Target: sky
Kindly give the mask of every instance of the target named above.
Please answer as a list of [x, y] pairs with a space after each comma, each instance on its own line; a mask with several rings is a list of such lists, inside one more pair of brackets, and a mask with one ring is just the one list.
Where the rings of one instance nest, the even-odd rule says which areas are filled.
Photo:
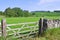
[[11, 8], [18, 7], [24, 10], [35, 11], [51, 11], [56, 10], [60, 10], [60, 0], [0, 0], [0, 11], [4, 11], [6, 8], [10, 7]]

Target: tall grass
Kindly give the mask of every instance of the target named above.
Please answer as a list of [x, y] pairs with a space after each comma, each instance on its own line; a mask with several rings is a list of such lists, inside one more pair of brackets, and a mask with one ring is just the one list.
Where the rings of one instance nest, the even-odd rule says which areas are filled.
[[36, 37], [32, 39], [35, 40], [60, 40], [60, 28], [55, 28], [47, 30], [44, 36], [42, 37], [38, 37], [40, 38]]

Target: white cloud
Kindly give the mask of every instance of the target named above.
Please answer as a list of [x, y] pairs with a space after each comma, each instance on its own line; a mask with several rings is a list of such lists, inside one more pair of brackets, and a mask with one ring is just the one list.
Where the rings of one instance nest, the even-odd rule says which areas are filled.
[[48, 3], [59, 1], [60, 0], [40, 0], [38, 3], [38, 5]]

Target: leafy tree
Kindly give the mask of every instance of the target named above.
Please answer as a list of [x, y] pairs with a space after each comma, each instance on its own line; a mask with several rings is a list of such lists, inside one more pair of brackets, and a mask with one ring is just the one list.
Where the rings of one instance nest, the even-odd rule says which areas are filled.
[[29, 12], [30, 11], [24, 10], [24, 17], [32, 16], [31, 15]]
[[14, 15], [18, 17], [21, 16], [22, 18], [23, 14], [22, 15], [23, 11], [23, 10], [17, 7], [16, 7], [11, 10], [14, 10], [16, 15]]
[[15, 17], [15, 11], [10, 8], [7, 8], [5, 11], [5, 15], [9, 17]]
[[3, 13], [4, 12], [0, 11], [0, 15], [3, 15]]
[[20, 8], [16, 7], [12, 8], [9, 7], [7, 8], [6, 9], [4, 12], [4, 15], [7, 17], [28, 17], [32, 15], [29, 11], [25, 10], [23, 10]]

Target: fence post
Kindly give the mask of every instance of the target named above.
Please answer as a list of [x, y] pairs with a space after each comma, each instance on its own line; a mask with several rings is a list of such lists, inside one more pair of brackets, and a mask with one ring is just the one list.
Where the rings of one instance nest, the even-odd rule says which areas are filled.
[[43, 19], [43, 33], [45, 33], [48, 27], [47, 24], [47, 19]]
[[43, 18], [40, 18], [39, 23], [39, 31], [38, 36], [42, 35], [43, 31]]
[[6, 38], [6, 20], [4, 19], [2, 19], [1, 23], [2, 35], [3, 38]]
[[40, 18], [39, 23], [39, 32], [38, 36], [42, 36], [45, 32], [47, 28], [47, 19]]

